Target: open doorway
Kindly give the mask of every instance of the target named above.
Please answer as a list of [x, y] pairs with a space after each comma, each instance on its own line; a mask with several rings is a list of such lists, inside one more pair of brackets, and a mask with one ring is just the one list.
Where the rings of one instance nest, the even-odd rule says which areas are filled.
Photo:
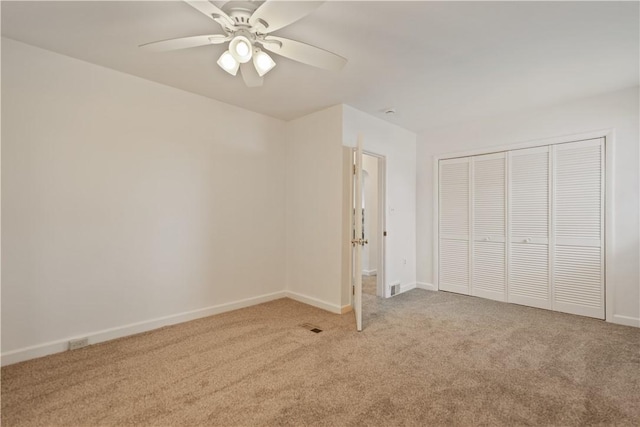
[[[386, 243], [384, 238], [386, 234], [385, 228], [386, 194], [386, 160], [384, 156], [362, 151], [362, 138], [359, 134], [357, 147], [351, 150], [348, 158], [352, 160], [346, 164], [352, 169], [348, 194], [350, 201], [350, 216], [349, 251], [351, 260], [348, 271], [351, 285], [350, 290], [351, 305], [355, 314], [357, 331], [361, 331], [363, 326], [363, 305], [374, 306], [378, 298], [388, 297], [386, 278]], [[363, 272], [367, 286], [363, 293]], [[367, 257], [366, 261], [363, 265], [363, 254]], [[366, 176], [366, 184], [363, 184], [363, 176]], [[371, 238], [372, 245], [368, 244]]]
[[363, 239], [368, 243], [362, 247], [362, 293], [383, 298], [385, 297], [384, 263], [384, 235], [385, 213], [384, 204], [385, 192], [385, 158], [370, 152], [363, 152], [363, 168], [362, 192], [362, 221]]

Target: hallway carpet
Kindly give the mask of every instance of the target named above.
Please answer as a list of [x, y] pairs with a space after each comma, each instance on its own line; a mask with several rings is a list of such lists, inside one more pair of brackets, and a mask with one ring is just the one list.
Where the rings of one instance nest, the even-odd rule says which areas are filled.
[[[355, 333], [353, 314], [335, 315], [285, 298], [277, 301], [2, 368], [2, 426], [129, 426], [209, 425], [232, 426], [275, 425], [378, 426], [401, 425], [560, 425], [640, 425], [640, 329], [615, 325], [591, 319], [447, 293], [413, 290], [387, 300], [365, 295], [364, 332]], [[312, 332], [300, 324], [309, 323], [324, 329], [319, 333]]]
[[362, 290], [363, 294], [367, 294], [371, 295], [376, 296], [377, 288], [377, 276], [369, 276], [363, 275], [362, 278]]

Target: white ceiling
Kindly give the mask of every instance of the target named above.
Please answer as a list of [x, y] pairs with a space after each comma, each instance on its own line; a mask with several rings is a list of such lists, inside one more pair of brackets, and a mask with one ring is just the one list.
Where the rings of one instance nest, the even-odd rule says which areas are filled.
[[[265, 77], [265, 85], [260, 88], [246, 88], [240, 76], [232, 78], [214, 63], [225, 47], [212, 45], [180, 51], [157, 53], [140, 50], [138, 45], [156, 40], [220, 32], [218, 25], [183, 2], [128, 1], [24, 2], [2, 1], [2, 35], [20, 41], [279, 118], [289, 120], [334, 104], [345, 103], [414, 131], [471, 120], [515, 110], [554, 104], [573, 99], [637, 85], [639, 81], [639, 2], [354, 2], [332, 1], [324, 4], [312, 14], [274, 34], [303, 41], [334, 52], [350, 60], [341, 73], [320, 70], [276, 56], [277, 67]], [[385, 116], [381, 111], [391, 105], [399, 110], [395, 116]]]

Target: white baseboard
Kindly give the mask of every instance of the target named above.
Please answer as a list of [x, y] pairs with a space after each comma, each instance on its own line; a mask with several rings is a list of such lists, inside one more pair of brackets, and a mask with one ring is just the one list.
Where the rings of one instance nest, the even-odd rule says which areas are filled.
[[373, 276], [377, 275], [377, 270], [375, 269], [371, 270], [364, 270], [362, 271], [362, 275], [369, 276]]
[[435, 285], [428, 283], [419, 282], [415, 282], [413, 283], [405, 284], [401, 285], [401, 293], [404, 292], [408, 291], [412, 289], [421, 289], [433, 291], [437, 291], [438, 290]]
[[[396, 296], [398, 295], [416, 288], [417, 286], [416, 282], [411, 282], [413, 283], [400, 284], [400, 288], [398, 293], [392, 296]], [[389, 287], [395, 286], [399, 284], [399, 281], [397, 281], [390, 283]]]
[[0, 355], [0, 365], [4, 366], [61, 352], [68, 351], [68, 341], [82, 337], [88, 337], [89, 345], [153, 330], [167, 326], [247, 307], [282, 298], [288, 295], [283, 291], [273, 293], [228, 303], [217, 305], [195, 310], [148, 320], [103, 330], [70, 337], [59, 340], [6, 352]]
[[318, 298], [311, 297], [288, 290], [284, 292], [285, 296], [296, 301], [316, 307], [334, 313], [338, 314], [342, 314], [343, 307], [317, 299]]
[[[0, 355], [0, 365], [4, 366], [57, 353], [67, 351], [69, 340], [87, 336], [91, 345], [160, 328], [166, 326], [172, 325], [210, 316], [286, 297], [337, 314], [343, 314], [351, 311], [351, 305], [340, 306], [294, 292], [290, 291], [282, 291], [204, 308], [117, 327], [70, 337], [50, 342], [6, 352]], [[609, 322], [617, 324], [636, 327], [640, 327], [640, 318], [621, 315], [613, 315]], [[436, 291], [438, 290], [433, 284], [418, 282], [401, 285], [400, 294], [415, 288]]]
[[416, 283], [414, 282], [415, 283], [402, 284], [400, 287], [400, 293], [403, 293], [416, 288]]
[[615, 315], [615, 313], [609, 321], [612, 323], [623, 325], [636, 327], [640, 327], [640, 318], [636, 318], [628, 316], [620, 315]]
[[416, 284], [416, 288], [421, 289], [432, 291], [438, 291], [437, 287], [434, 284], [422, 282], [417, 282]]

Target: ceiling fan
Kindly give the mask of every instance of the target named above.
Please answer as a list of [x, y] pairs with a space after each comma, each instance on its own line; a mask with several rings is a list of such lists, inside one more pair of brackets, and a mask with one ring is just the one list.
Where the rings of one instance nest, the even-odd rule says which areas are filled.
[[271, 33], [291, 24], [317, 9], [324, 1], [228, 1], [221, 9], [208, 1], [183, 0], [183, 1], [210, 18], [221, 26], [223, 34], [204, 35], [172, 39], [143, 44], [141, 48], [157, 51], [165, 51], [183, 49], [213, 44], [223, 44], [229, 42], [228, 49], [219, 57], [217, 64], [225, 71], [235, 77], [239, 69], [245, 83], [249, 88], [263, 85], [263, 76], [276, 66], [276, 62], [264, 50], [302, 63], [329, 70], [339, 71], [347, 62], [346, 58], [320, 48], [298, 41], [272, 35]]

